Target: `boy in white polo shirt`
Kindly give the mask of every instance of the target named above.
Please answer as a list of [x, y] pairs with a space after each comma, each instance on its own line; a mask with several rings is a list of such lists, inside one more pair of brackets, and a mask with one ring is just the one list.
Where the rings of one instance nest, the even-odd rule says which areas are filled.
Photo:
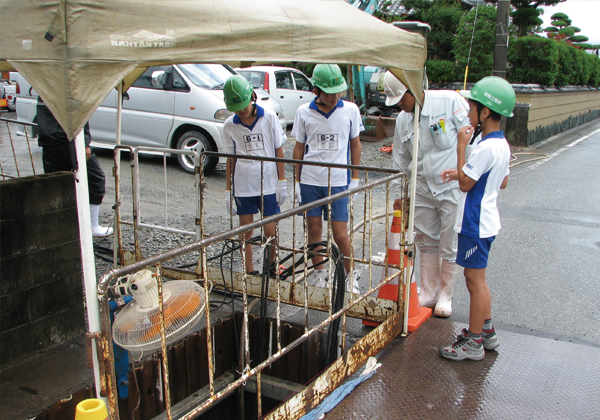
[[[292, 134], [296, 141], [293, 154], [294, 159], [318, 162], [359, 165], [361, 156], [360, 131], [364, 130], [359, 110], [355, 104], [341, 100], [342, 93], [347, 90], [347, 85], [338, 66], [330, 64], [319, 64], [315, 66], [311, 80], [316, 97], [311, 103], [302, 105], [296, 113]], [[328, 187], [328, 168], [319, 166], [300, 165], [297, 171], [295, 194], [298, 202], [306, 204], [329, 196]], [[346, 257], [350, 257], [351, 251], [347, 224], [348, 220], [348, 196], [331, 203], [333, 239], [341, 253]], [[335, 194], [358, 186], [358, 169], [350, 171], [338, 168], [331, 168], [331, 194]], [[323, 228], [323, 216], [326, 220], [328, 216], [327, 205], [307, 211], [308, 240], [310, 244], [321, 241]], [[356, 270], [350, 275], [350, 260], [344, 260], [344, 267], [347, 274], [346, 285], [348, 291], [351, 284], [353, 293], [359, 293], [358, 282], [360, 273]], [[315, 277], [317, 285], [323, 286], [328, 277], [320, 256], [316, 256], [312, 259], [315, 266]]]
[[[455, 228], [458, 233], [458, 246], [456, 263], [464, 268], [466, 282], [470, 295], [470, 307], [469, 328], [462, 330], [455, 343], [440, 349], [441, 356], [450, 360], [482, 360], [485, 356], [485, 350], [494, 350], [498, 345], [498, 340], [491, 318], [491, 295], [486, 280], [486, 270], [489, 252], [492, 243], [501, 227], [499, 214], [496, 203], [499, 190], [507, 187], [509, 174], [510, 148], [500, 128], [501, 116], [512, 117], [516, 99], [515, 92], [509, 83], [499, 77], [489, 76], [476, 83], [471, 91], [460, 92], [468, 100], [470, 108], [468, 115], [472, 127], [463, 127], [458, 134], [457, 157], [457, 169], [444, 170], [441, 175], [443, 182], [458, 180], [461, 191]], [[476, 144], [467, 163], [465, 157], [465, 150], [470, 140], [475, 138], [481, 131], [481, 138]]]
[[[227, 109], [235, 113], [225, 121], [223, 129], [223, 142], [226, 153], [248, 156], [273, 157], [284, 158], [283, 147], [286, 137], [280, 125], [277, 115], [271, 110], [262, 108], [256, 104], [256, 95], [251, 84], [241, 75], [233, 75], [225, 83], [223, 89]], [[263, 170], [261, 175], [261, 161], [256, 160], [228, 158], [226, 170], [226, 195], [225, 200], [227, 212], [239, 216], [240, 227], [253, 222], [253, 215], [262, 211], [263, 218], [279, 213], [287, 197], [286, 183], [283, 163], [262, 161]], [[252, 245], [248, 244], [245, 249], [245, 268], [247, 273], [259, 276], [259, 272], [254, 270], [252, 258]], [[273, 222], [264, 226], [265, 235], [269, 238], [275, 237], [275, 227]], [[234, 174], [233, 183], [233, 194], [236, 204], [236, 209], [231, 208], [231, 176], [232, 170]], [[275, 248], [271, 246], [271, 267], [275, 265]], [[247, 231], [245, 235], [246, 240], [252, 239], [252, 231]], [[275, 274], [272, 267], [271, 276]], [[263, 178], [264, 185], [260, 186]]]

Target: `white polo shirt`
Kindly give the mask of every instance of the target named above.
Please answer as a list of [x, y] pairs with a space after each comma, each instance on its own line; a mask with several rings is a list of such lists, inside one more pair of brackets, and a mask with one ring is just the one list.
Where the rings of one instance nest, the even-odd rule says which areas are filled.
[[[224, 123], [223, 132], [223, 139], [224, 149], [226, 153], [241, 155], [269, 157], [276, 157], [275, 151], [284, 145], [286, 136], [282, 129], [277, 116], [272, 110], [256, 106], [257, 118], [251, 127], [243, 124], [237, 115], [230, 116]], [[244, 197], [261, 196], [261, 162], [257, 160], [237, 159], [236, 162], [233, 183], [233, 194], [237, 197]], [[276, 162], [263, 162], [264, 183], [263, 194], [275, 194], [278, 178]]]
[[[315, 99], [310, 103], [304, 104], [298, 108], [295, 118], [292, 135], [299, 142], [305, 144], [304, 160], [316, 162], [346, 164], [350, 163], [350, 139], [357, 137], [364, 128], [358, 107], [353, 103], [340, 100], [329, 114], [325, 114], [319, 110]], [[303, 165], [301, 174], [300, 182], [308, 185], [328, 187], [328, 172], [326, 167]], [[348, 170], [337, 168], [331, 168], [331, 186], [338, 187], [348, 185], [350, 175]]]
[[[420, 114], [419, 129], [419, 144], [417, 162], [417, 176], [419, 180], [425, 181], [433, 196], [454, 188], [458, 188], [458, 181], [444, 182], [441, 178], [441, 172], [447, 169], [456, 168], [456, 156], [457, 132], [463, 127], [469, 125], [469, 120], [467, 116], [468, 104], [464, 98], [455, 91], [443, 90], [429, 90], [424, 92], [424, 103]], [[397, 119], [393, 143], [394, 145], [392, 152], [395, 169], [401, 169], [410, 179], [412, 171], [412, 159], [414, 135], [414, 113], [401, 111]], [[392, 197], [399, 198], [400, 194], [399, 186], [400, 180], [392, 182]], [[467, 157], [472, 147], [468, 146], [467, 151]]]
[[454, 230], [464, 235], [477, 238], [487, 238], [497, 235], [501, 227], [499, 214], [496, 203], [499, 190], [504, 179], [509, 173], [510, 148], [501, 130], [489, 134], [484, 138], [478, 141], [467, 162], [463, 167], [463, 172], [469, 177], [477, 181], [471, 190], [466, 193], [461, 193], [459, 200], [458, 209]]

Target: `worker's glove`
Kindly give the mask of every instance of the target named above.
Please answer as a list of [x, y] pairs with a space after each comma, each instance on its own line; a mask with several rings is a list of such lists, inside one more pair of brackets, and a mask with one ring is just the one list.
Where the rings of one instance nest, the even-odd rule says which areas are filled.
[[277, 204], [280, 208], [285, 203], [287, 196], [287, 189], [286, 180], [278, 180], [276, 190], [276, 198]]
[[231, 196], [230, 191], [226, 191], [225, 194], [225, 205], [227, 213], [227, 214], [236, 215], [237, 213], [235, 208], [233, 208], [233, 213], [232, 211], [231, 200]]
[[[352, 178], [349, 183], [348, 188], [349, 190], [355, 188], [357, 188], [359, 184], [359, 179], [356, 179]], [[355, 193], [353, 196], [353, 201], [355, 201], [358, 194], [359, 193]]]
[[295, 189], [294, 187], [295, 193], [295, 202], [299, 205], [300, 205], [302, 201], [301, 192], [300, 182], [295, 182]]

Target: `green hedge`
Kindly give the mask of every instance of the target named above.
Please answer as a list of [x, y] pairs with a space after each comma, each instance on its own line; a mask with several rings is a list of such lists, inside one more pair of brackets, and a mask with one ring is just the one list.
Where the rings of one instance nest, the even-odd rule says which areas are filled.
[[441, 83], [452, 82], [461, 78], [456, 74], [456, 67], [454, 63], [450, 61], [442, 60], [427, 60], [425, 64], [427, 75], [429, 81], [435, 83]]
[[508, 80], [512, 83], [531, 83], [540, 84], [546, 86], [554, 86], [557, 77], [559, 72], [559, 48], [555, 40], [536, 36], [528, 36], [519, 38], [509, 46], [508, 59], [512, 66], [508, 74]]

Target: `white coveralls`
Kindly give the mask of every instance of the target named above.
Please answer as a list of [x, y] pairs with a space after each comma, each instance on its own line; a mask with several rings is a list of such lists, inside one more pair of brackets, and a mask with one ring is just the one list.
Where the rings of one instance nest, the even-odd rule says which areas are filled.
[[[436, 307], [437, 316], [449, 316], [451, 312], [450, 305], [453, 288], [460, 269], [454, 262], [456, 258], [457, 236], [453, 229], [456, 217], [457, 205], [460, 193], [458, 181], [443, 182], [441, 178], [442, 171], [457, 167], [457, 133], [460, 128], [469, 125], [468, 114], [468, 105], [464, 98], [454, 91], [424, 91], [424, 102], [420, 117], [419, 130], [420, 134], [417, 164], [417, 178], [414, 221], [415, 233], [415, 243], [420, 251], [421, 291], [420, 301], [422, 306]], [[394, 168], [402, 170], [410, 179], [412, 171], [412, 158], [414, 129], [414, 113], [401, 112], [397, 119], [394, 140], [393, 152]], [[392, 188], [392, 197], [400, 199], [399, 182]]]

